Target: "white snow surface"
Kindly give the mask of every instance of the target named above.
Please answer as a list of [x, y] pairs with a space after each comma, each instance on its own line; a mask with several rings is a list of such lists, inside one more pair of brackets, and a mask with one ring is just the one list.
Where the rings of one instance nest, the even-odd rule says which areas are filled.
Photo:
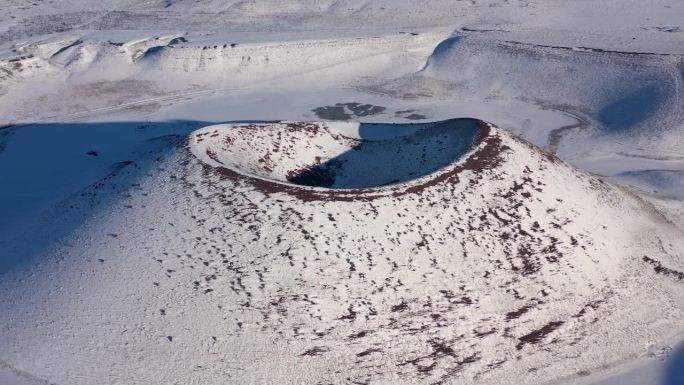
[[187, 0], [45, 1], [0, 0], [0, 384], [427, 383], [490, 384], [681, 385], [684, 282], [684, 3], [676, 0], [452, 0], [194, 1]]

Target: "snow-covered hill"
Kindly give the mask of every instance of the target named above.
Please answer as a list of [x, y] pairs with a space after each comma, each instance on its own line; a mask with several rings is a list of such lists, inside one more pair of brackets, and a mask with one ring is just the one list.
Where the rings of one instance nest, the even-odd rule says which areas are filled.
[[[583, 375], [639, 353], [643, 345], [679, 334], [682, 314], [682, 232], [644, 201], [621, 188], [578, 171], [548, 153], [487, 123], [465, 119], [403, 127], [315, 123], [238, 124], [205, 127], [167, 151], [116, 173], [66, 203], [56, 222], [39, 226], [41, 233], [72, 223], [74, 231], [41, 255], [37, 263], [2, 284], [6, 322], [0, 335], [4, 362], [52, 382], [84, 385], [100, 378], [112, 383], [227, 382], [236, 383], [395, 383], [424, 382], [498, 384], [536, 383]], [[364, 182], [367, 174], [379, 180], [401, 178], [392, 185], [337, 189], [305, 186], [288, 180], [292, 170], [309, 170], [336, 162], [330, 174], [335, 181]], [[436, 157], [415, 149], [435, 141], [460, 150]], [[383, 160], [402, 152], [413, 154], [389, 164]]]
[[[372, 0], [209, 0], [62, 0], [0, 0], [0, 382], [75, 384], [192, 383], [541, 383], [611, 385], [630, 377], [636, 385], [682, 384], [658, 359], [677, 356], [675, 345], [681, 339], [684, 206], [684, 2], [673, 0]], [[649, 367], [615, 377], [613, 372], [644, 363]]]

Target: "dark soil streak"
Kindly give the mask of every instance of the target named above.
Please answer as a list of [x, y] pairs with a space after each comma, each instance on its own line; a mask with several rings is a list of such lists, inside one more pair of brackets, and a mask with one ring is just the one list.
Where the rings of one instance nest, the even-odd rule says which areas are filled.
[[312, 348], [307, 350], [300, 355], [301, 356], [318, 356], [323, 354], [329, 351], [330, 349], [326, 347], [314, 347]]
[[643, 256], [643, 261], [653, 265], [655, 272], [662, 275], [674, 277], [678, 280], [684, 280], [684, 273], [671, 269], [662, 266], [661, 262], [658, 261], [647, 256]]
[[521, 350], [525, 344], [536, 344], [540, 342], [547, 336], [564, 324], [564, 321], [554, 321], [550, 322], [541, 328], [533, 331], [519, 338], [520, 342], [516, 345], [516, 349]]
[[515, 311], [510, 312], [506, 314], [506, 320], [508, 321], [516, 319], [527, 313], [527, 312], [533, 308], [534, 307], [530, 305], [526, 305], [521, 308]]

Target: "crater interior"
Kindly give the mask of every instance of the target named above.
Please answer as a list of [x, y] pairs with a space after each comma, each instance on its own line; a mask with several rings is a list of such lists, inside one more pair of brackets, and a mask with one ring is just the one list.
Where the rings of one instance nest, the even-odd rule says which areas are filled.
[[226, 167], [247, 175], [279, 182], [302, 186], [336, 189], [370, 188], [407, 182], [435, 172], [456, 161], [472, 148], [479, 130], [475, 121], [470, 119], [452, 119], [438, 122], [405, 124], [386, 123], [320, 122], [291, 122], [236, 124], [209, 126], [194, 132], [191, 138], [191, 149], [196, 156], [214, 166]]

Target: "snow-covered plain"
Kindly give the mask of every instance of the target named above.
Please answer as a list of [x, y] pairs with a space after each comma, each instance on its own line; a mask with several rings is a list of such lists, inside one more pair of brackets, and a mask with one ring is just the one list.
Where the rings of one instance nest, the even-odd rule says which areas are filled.
[[312, 383], [681, 384], [684, 295], [684, 3], [676, 0], [638, 0], [288, 1], [44, 1], [0, 0], [0, 383], [112, 384], [153, 383]]

